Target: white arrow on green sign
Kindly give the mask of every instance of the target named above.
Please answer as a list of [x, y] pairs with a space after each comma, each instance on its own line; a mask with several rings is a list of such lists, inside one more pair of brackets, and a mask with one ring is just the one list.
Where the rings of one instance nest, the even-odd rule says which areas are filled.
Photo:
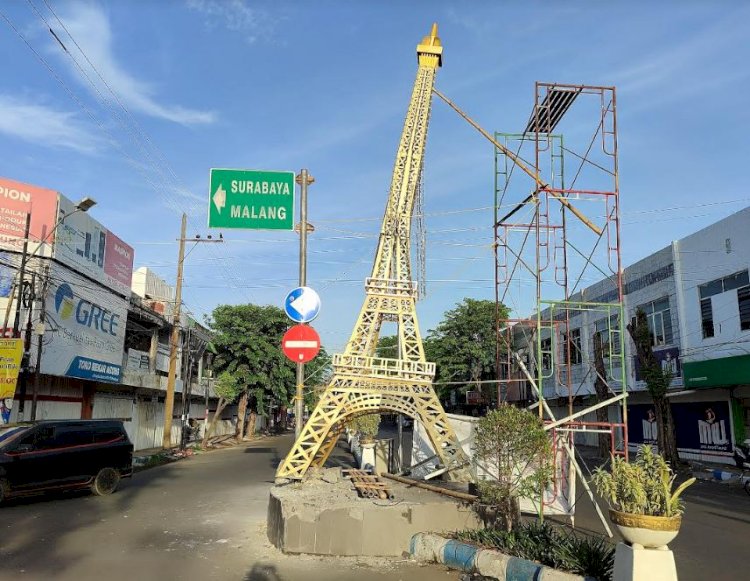
[[294, 226], [294, 211], [295, 173], [288, 171], [267, 171], [232, 169], [211, 169], [210, 176], [208, 227], [213, 228], [264, 229], [275, 230], [292, 230]]

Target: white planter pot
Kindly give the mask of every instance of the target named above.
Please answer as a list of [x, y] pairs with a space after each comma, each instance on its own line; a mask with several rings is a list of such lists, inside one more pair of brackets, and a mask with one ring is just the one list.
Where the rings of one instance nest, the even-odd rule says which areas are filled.
[[610, 519], [615, 524], [625, 540], [634, 547], [655, 548], [665, 548], [678, 534], [681, 522], [681, 516], [666, 517], [645, 515], [638, 515], [620, 512], [610, 509]]

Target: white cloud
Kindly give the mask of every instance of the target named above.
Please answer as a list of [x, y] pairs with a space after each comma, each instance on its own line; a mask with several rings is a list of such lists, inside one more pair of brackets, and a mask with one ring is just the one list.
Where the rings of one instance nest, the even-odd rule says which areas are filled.
[[252, 44], [258, 40], [272, 38], [276, 23], [267, 12], [250, 6], [246, 0], [187, 0], [187, 5], [189, 9], [204, 15], [206, 27], [212, 28], [223, 26], [231, 31], [243, 34], [247, 42]]
[[[111, 27], [108, 17], [100, 7], [93, 4], [75, 3], [70, 6], [68, 10], [61, 18], [69, 32], [89, 59], [116, 94], [121, 102], [132, 111], [137, 111], [144, 114], [184, 125], [207, 124], [215, 121], [217, 115], [213, 112], [191, 109], [178, 105], [169, 105], [161, 103], [157, 100], [155, 88], [149, 83], [135, 77], [125, 69], [114, 54]], [[82, 55], [76, 54], [75, 45], [71, 42], [65, 45], [71, 50], [83, 67], [89, 67]], [[89, 75], [105, 96], [109, 94], [96, 74], [92, 71]], [[88, 85], [87, 81], [75, 70], [76, 78]], [[66, 63], [74, 68], [70, 59], [65, 55]], [[64, 42], [69, 39], [64, 35], [60, 37]]]
[[72, 149], [84, 153], [93, 153], [104, 144], [100, 138], [91, 132], [73, 113], [59, 110], [40, 104], [25, 102], [12, 96], [0, 94], [0, 132], [13, 136], [38, 145]]

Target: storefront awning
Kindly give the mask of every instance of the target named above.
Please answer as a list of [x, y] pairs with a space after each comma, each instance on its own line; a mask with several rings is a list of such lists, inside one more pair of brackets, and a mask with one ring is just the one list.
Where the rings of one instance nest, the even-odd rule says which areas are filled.
[[682, 362], [682, 371], [685, 388], [708, 388], [750, 384], [750, 355], [742, 355], [740, 356], [729, 357], [693, 362]]

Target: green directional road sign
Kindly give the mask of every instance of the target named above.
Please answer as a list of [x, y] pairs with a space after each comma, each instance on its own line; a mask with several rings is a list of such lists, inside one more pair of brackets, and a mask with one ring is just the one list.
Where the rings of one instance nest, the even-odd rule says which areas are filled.
[[209, 214], [208, 227], [213, 228], [292, 230], [294, 226], [294, 209], [295, 173], [288, 171], [264, 171], [233, 169], [210, 169]]

